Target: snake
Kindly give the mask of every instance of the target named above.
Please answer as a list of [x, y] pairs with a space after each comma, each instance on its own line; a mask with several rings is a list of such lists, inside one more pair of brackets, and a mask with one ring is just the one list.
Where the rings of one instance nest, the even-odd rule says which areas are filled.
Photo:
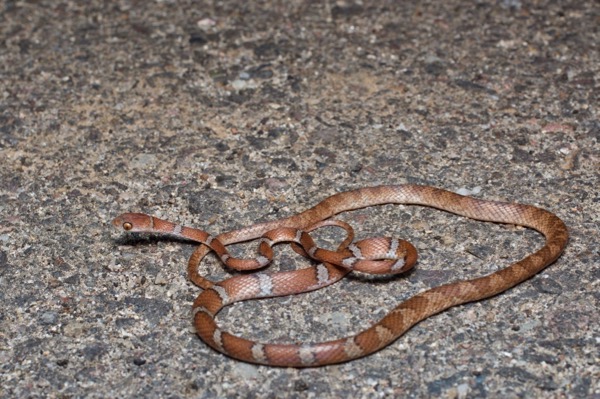
[[[532, 205], [480, 199], [425, 185], [405, 184], [368, 187], [337, 193], [326, 198], [313, 207], [295, 215], [277, 220], [259, 223], [213, 236], [202, 230], [183, 226], [140, 213], [125, 213], [115, 218], [112, 224], [122, 231], [164, 234], [200, 243], [188, 261], [188, 277], [203, 289], [192, 305], [193, 322], [198, 335], [207, 345], [228, 356], [245, 362], [280, 367], [314, 367], [346, 362], [369, 355], [389, 345], [422, 320], [455, 306], [492, 297], [529, 279], [559, 258], [568, 243], [569, 233], [565, 223], [553, 213]], [[409, 242], [395, 238], [381, 237], [353, 242], [354, 232], [349, 224], [331, 218], [339, 213], [384, 204], [417, 205], [434, 208], [474, 220], [527, 227], [539, 232], [546, 238], [543, 246], [520, 260], [485, 276], [443, 284], [416, 294], [400, 303], [372, 326], [351, 336], [322, 342], [308, 343], [299, 342], [287, 343], [258, 342], [235, 335], [220, 328], [215, 319], [218, 312], [224, 307], [243, 300], [290, 295], [316, 290], [335, 283], [352, 271], [371, 272], [378, 274], [399, 273], [412, 269], [417, 260], [416, 250]], [[298, 270], [273, 272], [258, 272], [235, 275], [219, 282], [212, 282], [197, 271], [205, 255], [212, 251], [231, 269], [253, 270], [265, 267], [272, 259], [272, 245], [290, 241], [295, 251], [315, 259], [319, 264]], [[347, 237], [335, 251], [317, 247], [309, 232], [324, 226], [340, 227], [347, 232]], [[229, 245], [259, 239], [258, 257], [247, 259], [238, 259], [231, 256], [225, 247]]]

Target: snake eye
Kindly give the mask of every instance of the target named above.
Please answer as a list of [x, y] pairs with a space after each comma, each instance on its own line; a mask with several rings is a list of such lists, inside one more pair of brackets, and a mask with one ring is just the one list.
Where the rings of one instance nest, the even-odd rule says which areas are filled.
[[124, 224], [123, 222], [123, 229], [127, 231], [131, 230], [133, 227], [134, 226], [130, 223], [129, 222], [125, 222]]

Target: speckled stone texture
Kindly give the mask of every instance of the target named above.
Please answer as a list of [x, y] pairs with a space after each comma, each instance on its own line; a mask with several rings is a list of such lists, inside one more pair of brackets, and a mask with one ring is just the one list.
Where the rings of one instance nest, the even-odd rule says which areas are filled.
[[[463, 398], [600, 397], [599, 230], [600, 226], [599, 3], [595, 1], [447, 1], [443, 2], [261, 1], [3, 1], [0, 11], [0, 397], [55, 398], [106, 397], [207, 398], [436, 397]], [[563, 256], [538, 276], [490, 300], [458, 307], [426, 320], [378, 354], [345, 364], [306, 370], [260, 367], [232, 360], [208, 348], [194, 333], [190, 318], [191, 303], [200, 290], [187, 280], [185, 266], [194, 245], [144, 236], [132, 238], [113, 230], [109, 220], [122, 212], [141, 211], [217, 233], [298, 213], [335, 192], [371, 185], [409, 182], [465, 191], [477, 197], [534, 204], [556, 212], [571, 229], [571, 241]], [[516, 261], [543, 243], [540, 235], [527, 229], [472, 221], [435, 210], [411, 206], [383, 206], [342, 214], [362, 238], [387, 234], [411, 240], [420, 252], [419, 264], [407, 277], [379, 278], [356, 274], [331, 287], [306, 295], [247, 302], [226, 308], [217, 318], [224, 328], [255, 340], [283, 342], [319, 341], [349, 335], [369, 326], [406, 297], [439, 284], [487, 274]], [[281, 246], [273, 270], [303, 267], [307, 261]], [[232, 275], [212, 258], [202, 270], [214, 280]], [[335, 246], [341, 236], [328, 230], [318, 234], [324, 244]], [[241, 254], [254, 252], [254, 246], [234, 247]]]

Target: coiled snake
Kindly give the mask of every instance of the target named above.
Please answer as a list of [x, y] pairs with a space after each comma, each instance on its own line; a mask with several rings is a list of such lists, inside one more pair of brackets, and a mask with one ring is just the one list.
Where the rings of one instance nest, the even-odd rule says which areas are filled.
[[[208, 345], [225, 354], [243, 361], [274, 366], [309, 367], [344, 362], [370, 354], [388, 345], [417, 323], [450, 307], [490, 297], [506, 290], [530, 278], [556, 260], [565, 248], [568, 240], [568, 231], [564, 223], [554, 214], [534, 206], [476, 199], [429, 186], [413, 185], [366, 187], [333, 195], [306, 211], [290, 217], [220, 234], [214, 237], [203, 231], [174, 224], [145, 214], [127, 213], [113, 219], [113, 226], [132, 232], [150, 232], [175, 236], [201, 243], [188, 262], [188, 273], [191, 280], [204, 289], [193, 303], [193, 318], [197, 333]], [[541, 232], [546, 238], [545, 245], [532, 254], [505, 268], [483, 277], [442, 285], [420, 293], [404, 301], [373, 326], [353, 336], [320, 343], [294, 344], [259, 343], [236, 336], [220, 329], [215, 320], [215, 315], [225, 306], [246, 299], [282, 296], [315, 290], [334, 283], [353, 270], [375, 273], [399, 273], [410, 269], [418, 258], [413, 246], [407, 242], [393, 238], [371, 238], [353, 243], [353, 230], [348, 224], [328, 218], [342, 212], [382, 204], [414, 204], [436, 208], [476, 220], [525, 226]], [[206, 254], [213, 250], [227, 266], [241, 270], [257, 269], [267, 265], [273, 257], [271, 245], [279, 242], [291, 242], [295, 250], [322, 263], [315, 266], [293, 271], [239, 275], [215, 283], [198, 274], [198, 266]], [[326, 225], [336, 226], [345, 229], [348, 236], [335, 252], [317, 247], [308, 232]], [[225, 245], [252, 240], [260, 237], [259, 254], [255, 259], [235, 259], [227, 251]]]

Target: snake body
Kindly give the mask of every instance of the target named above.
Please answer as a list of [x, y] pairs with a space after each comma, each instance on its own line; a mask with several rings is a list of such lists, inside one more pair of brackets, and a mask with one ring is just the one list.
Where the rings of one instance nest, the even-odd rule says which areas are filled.
[[[530, 278], [556, 260], [563, 251], [568, 241], [568, 231], [564, 223], [555, 215], [543, 209], [529, 205], [482, 200], [428, 186], [414, 185], [399, 185], [362, 188], [332, 195], [306, 211], [290, 217], [224, 233], [214, 237], [200, 230], [184, 227], [143, 214], [123, 214], [112, 221], [115, 226], [130, 231], [163, 233], [201, 242], [188, 263], [188, 272], [191, 280], [204, 289], [193, 303], [194, 323], [198, 334], [208, 345], [225, 354], [243, 361], [274, 366], [311, 367], [344, 362], [368, 355], [388, 345], [417, 323], [450, 307], [490, 297], [506, 290]], [[486, 276], [438, 286], [407, 299], [371, 327], [353, 336], [320, 343], [292, 344], [261, 343], [241, 338], [220, 329], [214, 317], [224, 306], [247, 299], [288, 295], [318, 289], [336, 282], [352, 270], [379, 273], [398, 273], [410, 269], [418, 259], [413, 246], [404, 241], [391, 238], [374, 238], [352, 243], [353, 231], [347, 224], [329, 219], [337, 213], [382, 204], [411, 204], [432, 207], [476, 220], [525, 226], [541, 232], [545, 237], [545, 243], [540, 249], [517, 262]], [[271, 245], [278, 242], [293, 242], [296, 251], [323, 262], [316, 266], [294, 271], [240, 275], [215, 283], [198, 274], [198, 266], [207, 253], [214, 250], [227, 266], [244, 270], [256, 269], [267, 265], [272, 257]], [[334, 225], [347, 230], [348, 238], [341, 243], [337, 251], [330, 251], [317, 247], [308, 232], [324, 225]], [[251, 259], [235, 259], [230, 256], [225, 245], [261, 238], [258, 257]]]

